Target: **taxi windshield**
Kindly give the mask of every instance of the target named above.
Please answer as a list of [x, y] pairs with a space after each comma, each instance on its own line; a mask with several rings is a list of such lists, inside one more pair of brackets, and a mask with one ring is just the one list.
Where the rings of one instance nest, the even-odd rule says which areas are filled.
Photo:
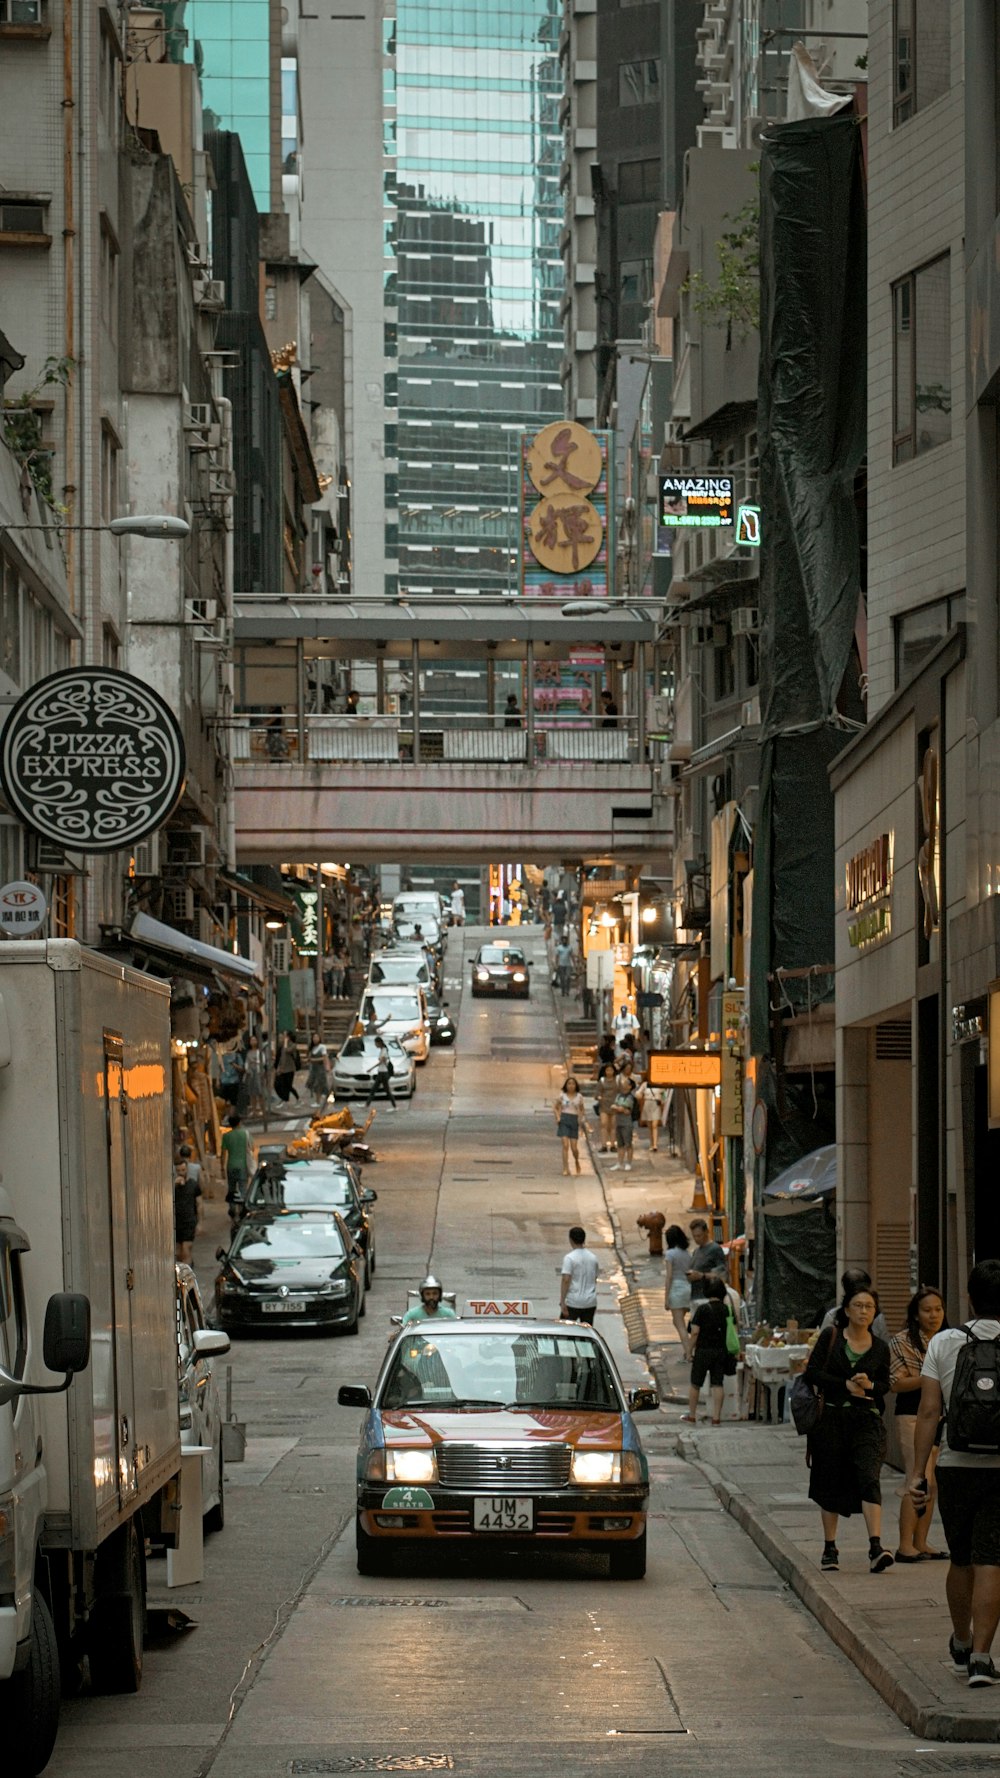
[[570, 1410], [619, 1409], [621, 1404], [608, 1363], [597, 1343], [585, 1337], [492, 1328], [489, 1333], [456, 1334], [440, 1340], [416, 1329], [400, 1342], [385, 1383], [380, 1405], [385, 1408], [500, 1406]]

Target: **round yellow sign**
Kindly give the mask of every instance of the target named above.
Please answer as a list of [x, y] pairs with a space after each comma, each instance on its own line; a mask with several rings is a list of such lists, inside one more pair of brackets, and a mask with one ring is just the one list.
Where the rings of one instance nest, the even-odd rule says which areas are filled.
[[570, 575], [588, 567], [598, 555], [602, 544], [603, 528], [601, 517], [591, 502], [581, 496], [565, 493], [545, 498], [535, 507], [528, 520], [528, 538], [533, 555], [541, 566], [553, 572]]
[[556, 421], [542, 430], [535, 438], [527, 453], [527, 467], [532, 483], [541, 494], [587, 494], [597, 487], [603, 471], [602, 451], [600, 441], [577, 422]]

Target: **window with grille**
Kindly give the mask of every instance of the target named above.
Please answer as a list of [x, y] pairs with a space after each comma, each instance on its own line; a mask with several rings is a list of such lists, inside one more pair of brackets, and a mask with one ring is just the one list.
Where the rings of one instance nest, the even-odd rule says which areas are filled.
[[40, 202], [24, 200], [5, 200], [0, 203], [0, 233], [42, 236], [46, 235], [46, 206]]

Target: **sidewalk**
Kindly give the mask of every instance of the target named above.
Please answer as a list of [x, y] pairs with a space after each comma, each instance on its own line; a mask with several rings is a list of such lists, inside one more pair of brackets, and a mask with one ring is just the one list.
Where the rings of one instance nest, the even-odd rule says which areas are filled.
[[[720, 1500], [822, 1627], [909, 1729], [931, 1741], [978, 1743], [1000, 1741], [1000, 1713], [990, 1688], [970, 1692], [946, 1658], [950, 1622], [945, 1601], [946, 1562], [899, 1566], [876, 1578], [868, 1573], [866, 1535], [861, 1517], [842, 1522], [840, 1541], [842, 1568], [837, 1576], [820, 1573], [822, 1538], [818, 1510], [808, 1499], [804, 1443], [790, 1427], [727, 1420], [721, 1428], [681, 1426], [680, 1415], [686, 1410], [688, 1373], [664, 1298], [663, 1261], [651, 1257], [636, 1218], [646, 1210], [658, 1210], [687, 1228], [694, 1180], [678, 1160], [663, 1151], [649, 1155], [647, 1132], [637, 1130], [633, 1169], [629, 1174], [611, 1170], [614, 1157], [598, 1154], [596, 1135], [590, 1143], [594, 1167], [602, 1183], [627, 1286], [621, 1305], [631, 1350], [644, 1355], [657, 1380], [666, 1419], [677, 1427], [676, 1452], [699, 1469]], [[896, 1547], [898, 1473], [884, 1470], [884, 1544]], [[940, 1524], [936, 1519], [931, 1544], [944, 1547]]]

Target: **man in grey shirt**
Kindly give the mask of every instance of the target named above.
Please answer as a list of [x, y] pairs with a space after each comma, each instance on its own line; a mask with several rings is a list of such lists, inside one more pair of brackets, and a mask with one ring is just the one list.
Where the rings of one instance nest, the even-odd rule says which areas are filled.
[[724, 1250], [718, 1243], [711, 1239], [708, 1225], [703, 1219], [695, 1219], [688, 1225], [695, 1245], [692, 1257], [695, 1266], [686, 1273], [692, 1285], [692, 1303], [705, 1300], [705, 1280], [711, 1276], [726, 1276], [727, 1262]]

